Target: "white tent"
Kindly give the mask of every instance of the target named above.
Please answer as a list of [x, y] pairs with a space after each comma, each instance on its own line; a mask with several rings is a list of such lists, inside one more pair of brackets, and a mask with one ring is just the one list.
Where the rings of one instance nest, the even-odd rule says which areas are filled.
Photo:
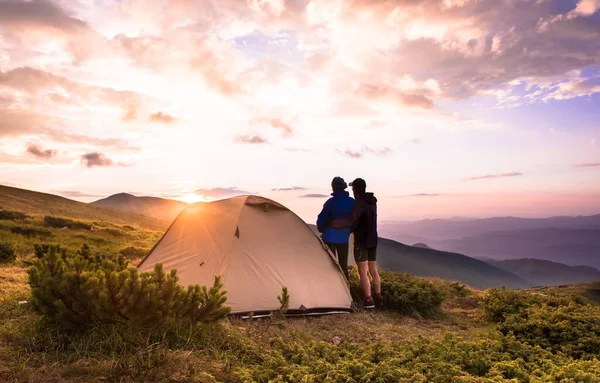
[[253, 312], [257, 314], [275, 310], [280, 306], [277, 297], [286, 286], [290, 297], [289, 314], [302, 314], [350, 311], [352, 300], [347, 283], [336, 259], [305, 222], [284, 206], [265, 198], [254, 196], [242, 196], [208, 203], [198, 203], [182, 211], [161, 239], [139, 265], [140, 271], [151, 271], [156, 263], [162, 263], [165, 270], [177, 269], [181, 285], [195, 284], [212, 286], [215, 275], [220, 275], [228, 298], [226, 303], [232, 310], [232, 315]]

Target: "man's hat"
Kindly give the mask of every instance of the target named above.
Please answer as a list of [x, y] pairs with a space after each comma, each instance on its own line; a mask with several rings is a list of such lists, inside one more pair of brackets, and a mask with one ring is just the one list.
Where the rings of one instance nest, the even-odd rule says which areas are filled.
[[331, 183], [332, 189], [335, 190], [344, 190], [346, 189], [348, 185], [346, 183], [343, 178], [339, 177], [334, 177]]
[[353, 189], [362, 190], [366, 190], [366, 183], [364, 179], [360, 178], [357, 178], [349, 184]]

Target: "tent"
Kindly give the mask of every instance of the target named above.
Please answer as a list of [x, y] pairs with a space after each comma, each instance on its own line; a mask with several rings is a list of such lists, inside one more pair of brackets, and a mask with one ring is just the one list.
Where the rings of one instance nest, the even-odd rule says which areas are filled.
[[259, 196], [241, 196], [208, 203], [197, 203], [182, 211], [155, 246], [138, 266], [140, 271], [151, 271], [156, 263], [162, 263], [165, 270], [177, 269], [181, 285], [195, 284], [212, 286], [215, 275], [220, 275], [228, 297], [226, 305], [231, 307], [232, 314], [265, 313], [278, 309], [280, 305], [277, 296], [281, 294], [283, 286], [287, 287], [290, 298], [288, 314], [334, 313], [351, 311], [352, 301], [347, 282], [336, 259], [310, 227], [294, 213], [277, 202]]

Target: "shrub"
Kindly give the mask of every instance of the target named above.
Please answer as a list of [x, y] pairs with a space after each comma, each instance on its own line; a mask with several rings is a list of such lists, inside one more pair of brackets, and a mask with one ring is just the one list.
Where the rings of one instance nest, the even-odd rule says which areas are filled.
[[146, 249], [130, 246], [131, 247], [124, 248], [119, 251], [120, 254], [125, 257], [130, 259], [141, 258], [142, 258], [147, 254], [148, 250]]
[[28, 237], [36, 236], [41, 237], [48, 237], [52, 235], [52, 232], [46, 229], [29, 226], [15, 226], [11, 228], [11, 233], [22, 235]]
[[66, 227], [70, 229], [77, 230], [91, 230], [93, 225], [86, 223], [69, 219], [51, 216], [45, 216], [44, 221], [48, 226], [56, 228], [61, 228]]
[[23, 220], [30, 217], [25, 214], [18, 212], [6, 210], [0, 210], [0, 220]]
[[110, 228], [112, 229], [103, 229], [102, 231], [107, 233], [113, 236], [118, 237], [123, 237], [127, 235], [127, 234], [120, 230]]
[[[445, 297], [443, 291], [431, 283], [423, 279], [419, 278], [413, 277], [406, 273], [402, 274], [380, 270], [382, 294], [384, 298], [385, 308], [402, 314], [415, 315], [421, 317], [432, 317], [442, 313], [441, 303], [443, 302]], [[357, 295], [362, 298], [362, 293], [356, 268], [352, 268], [350, 275], [351, 290]]]
[[502, 334], [512, 334], [519, 340], [531, 345], [546, 348], [555, 352], [559, 351], [577, 358], [600, 354], [600, 307], [587, 304], [579, 297], [570, 298], [566, 297], [546, 296], [518, 291], [508, 291], [504, 289], [491, 289], [482, 300], [485, 318], [495, 323]]
[[8, 243], [0, 243], [0, 263], [7, 263], [12, 262], [16, 260], [16, 250], [12, 244]]
[[35, 261], [29, 271], [29, 281], [32, 291], [31, 303], [34, 309], [43, 314], [47, 320], [65, 329], [84, 327], [99, 323], [114, 323], [123, 321], [146, 327], [156, 327], [169, 318], [188, 318], [193, 321], [214, 321], [229, 314], [229, 308], [223, 306], [226, 300], [226, 293], [221, 291], [222, 285], [218, 276], [210, 289], [196, 285], [189, 286], [187, 290], [177, 284], [178, 278], [175, 269], [168, 274], [163, 271], [162, 265], [157, 264], [153, 272], [141, 273], [122, 258], [113, 260], [101, 255], [91, 256], [89, 248], [85, 246], [73, 256], [66, 251], [51, 245], [45, 255]]

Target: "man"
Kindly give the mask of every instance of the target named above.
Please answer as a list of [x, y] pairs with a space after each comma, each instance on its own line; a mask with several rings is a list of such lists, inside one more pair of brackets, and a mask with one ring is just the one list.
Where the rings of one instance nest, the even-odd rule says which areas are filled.
[[[383, 298], [381, 292], [381, 283], [376, 264], [376, 257], [378, 241], [377, 224], [377, 200], [373, 193], [366, 193], [366, 181], [362, 178], [358, 178], [349, 184], [353, 191], [355, 202], [350, 214], [346, 219], [334, 219], [330, 221], [330, 226], [338, 229], [351, 228], [354, 234], [354, 255], [359, 273], [362, 288], [364, 296], [364, 306], [367, 310], [375, 308], [375, 303], [379, 306], [383, 306]], [[368, 275], [370, 274], [372, 281], [372, 290]]]
[[342, 177], [335, 177], [332, 181], [331, 185], [333, 193], [331, 198], [326, 201], [321, 212], [318, 216], [317, 223], [317, 227], [322, 236], [323, 240], [338, 259], [338, 262], [348, 281], [349, 280], [348, 269], [348, 259], [350, 227], [340, 228], [334, 228], [327, 225], [327, 222], [333, 219], [344, 218], [349, 215], [354, 204], [354, 199], [350, 197], [349, 193], [345, 190], [348, 186]]

